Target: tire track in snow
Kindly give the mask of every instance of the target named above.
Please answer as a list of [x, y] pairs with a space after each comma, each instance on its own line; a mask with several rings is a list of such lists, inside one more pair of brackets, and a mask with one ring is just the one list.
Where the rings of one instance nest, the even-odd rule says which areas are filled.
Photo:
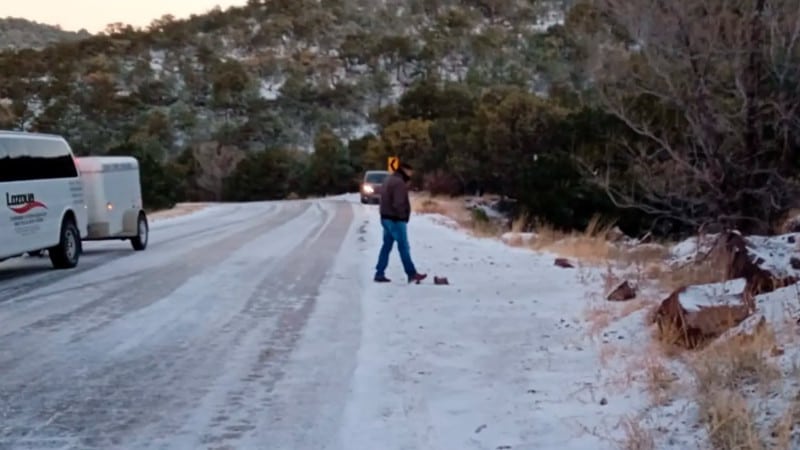
[[[0, 332], [0, 340], [15, 343], [16, 359], [8, 360], [0, 353], [0, 367], [18, 367], [26, 360], [35, 360], [37, 355], [46, 356], [51, 349], [42, 342], [54, 342], [56, 347], [68, 343], [75, 343], [87, 338], [94, 332], [129, 313], [145, 307], [168, 296], [193, 275], [221, 260], [272, 228], [299, 216], [309, 208], [310, 204], [305, 204], [288, 212], [286, 216], [279, 214], [271, 216], [245, 229], [229, 235], [205, 247], [200, 247], [166, 260], [161, 260], [161, 265], [130, 274], [132, 278], [122, 283], [107, 283], [96, 286], [89, 292], [84, 292], [71, 298], [66, 298], [59, 292], [23, 299], [28, 300], [37, 299], [42, 306], [33, 317], [18, 313], [17, 317], [7, 316], [3, 321], [11, 325]], [[56, 301], [55, 308], [45, 308]], [[80, 354], [80, 345], [76, 349]], [[93, 345], [90, 339], [88, 345]]]
[[[0, 290], [0, 304], [13, 299], [27, 292], [92, 270], [113, 261], [141, 256], [128, 249], [91, 249], [92, 243], [84, 243], [84, 254], [82, 260], [76, 268], [65, 270], [57, 270], [51, 269], [47, 258], [42, 258], [43, 264], [28, 267], [0, 269], [0, 283], [8, 285]], [[184, 242], [215, 234], [220, 230], [251, 221], [256, 218], [268, 213], [273, 213], [277, 211], [277, 204], [271, 206], [269, 210], [258, 210], [254, 213], [231, 220], [222, 220], [218, 223], [197, 229], [182, 231], [169, 236], [160, 235], [162, 231], [179, 227], [187, 228], [187, 224], [183, 223], [169, 224], [160, 228], [155, 222], [152, 227], [147, 253], [168, 248], [180, 247]], [[237, 206], [231, 211], [226, 211], [230, 216], [240, 210], [243, 206]], [[92, 256], [99, 253], [99, 256]]]
[[280, 408], [275, 403], [273, 390], [285, 373], [285, 368], [315, 307], [320, 287], [328, 274], [352, 225], [353, 207], [345, 202], [331, 202], [336, 208], [334, 215], [319, 230], [315, 237], [296, 249], [282, 261], [281, 269], [263, 280], [253, 296], [249, 299], [238, 320], [243, 320], [252, 325], [236, 336], [236, 344], [231, 349], [224, 375], [186, 424], [185, 428], [207, 430], [198, 443], [196, 435], [189, 435], [180, 443], [187, 448], [260, 448], [269, 441], [272, 448], [282, 448], [271, 432], [279, 420]]
[[[1, 304], [0, 338], [10, 338], [12, 332], [28, 327], [45, 328], [55, 331], [60, 323], [69, 322], [72, 316], [82, 315], [97, 308], [104, 308], [117, 297], [134, 294], [154, 283], [156, 289], [164, 289], [186, 279], [195, 270], [213, 262], [203, 255], [212, 252], [219, 253], [216, 258], [231, 253], [248, 242], [255, 235], [286, 220], [290, 220], [300, 214], [301, 210], [282, 217], [283, 209], [270, 208], [262, 213], [260, 220], [243, 228], [230, 228], [204, 245], [201, 241], [192, 247], [178, 248], [173, 252], [152, 251], [140, 254], [138, 258], [129, 262], [119, 261], [79, 273], [73, 273], [70, 279], [33, 289], [28, 295], [14, 297]], [[166, 274], [172, 278], [161, 280]]]
[[[195, 383], [190, 395], [179, 395], [175, 398], [192, 397], [188, 403], [173, 408], [176, 412], [138, 432], [136, 441], [129, 441], [129, 448], [200, 448], [199, 437], [207, 428], [212, 420], [212, 412], [217, 400], [224, 401], [229, 387], [246, 378], [249, 365], [240, 365], [242, 355], [261, 352], [258, 342], [254, 342], [252, 336], [259, 337], [262, 329], [270, 329], [277, 318], [262, 314], [263, 307], [254, 304], [253, 299], [268, 296], [271, 302], [279, 300], [272, 297], [270, 291], [263, 291], [268, 285], [264, 280], [277, 280], [286, 265], [288, 255], [297, 253], [299, 249], [305, 248], [318, 230], [324, 228], [330, 218], [328, 213], [320, 207], [319, 201], [312, 210], [319, 219], [311, 223], [302, 223], [287, 230], [292, 239], [281, 239], [277, 235], [279, 249], [271, 254], [268, 260], [249, 267], [241, 276], [251, 281], [246, 289], [238, 289], [236, 297], [242, 299], [237, 309], [221, 318], [214, 326], [214, 332], [204, 336], [194, 343], [184, 343], [184, 348], [190, 349], [195, 346], [203, 348], [203, 359], [193, 358], [194, 362], [182, 361], [178, 364], [191, 366], [198, 376], [205, 378], [203, 384]], [[177, 330], [173, 333], [177, 336], [184, 334]]]
[[[67, 313], [92, 299], [97, 299], [103, 296], [112, 297], [118, 293], [126, 280], [131, 280], [135, 284], [138, 279], [145, 275], [155, 275], [155, 280], [159, 279], [162, 266], [171, 267], [180, 267], [195, 254], [202, 253], [204, 249], [243, 233], [266, 220], [284, 213], [284, 206], [269, 205], [267, 209], [250, 207], [256, 211], [252, 216], [248, 215], [249, 224], [223, 227], [224, 232], [215, 234], [211, 240], [194, 242], [189, 245], [180, 246], [174, 243], [175, 248], [165, 247], [145, 251], [129, 258], [122, 258], [94, 268], [73, 274], [60, 281], [33, 288], [27, 294], [8, 299], [0, 304], [0, 337], [44, 318]], [[274, 219], [279, 222], [293, 218], [290, 216]]]
[[[47, 440], [57, 448], [59, 443], [73, 442], [76, 434], [81, 436], [79, 448], [107, 448], [115, 443], [105, 437], [109, 434], [118, 434], [140, 422], [163, 420], [158, 417], [157, 405], [168, 400], [172, 391], [190, 389], [197, 391], [197, 385], [181, 386], [181, 377], [203, 365], [202, 377], [214, 373], [213, 369], [226, 354], [228, 340], [208, 343], [212, 337], [227, 332], [222, 329], [199, 334], [193, 341], [185, 335], [195, 327], [205, 327], [206, 323], [189, 321], [181, 327], [171, 325], [184, 317], [171, 306], [169, 298], [159, 298], [165, 291], [157, 290], [149, 292], [150, 306], [140, 305], [127, 309], [125, 315], [77, 341], [64, 342], [63, 337], [45, 329], [35, 341], [51, 343], [47, 351], [32, 354], [21, 349], [16, 342], [32, 337], [30, 328], [13, 339], [3, 338], [6, 344], [22, 351], [21, 358], [0, 362], [0, 367], [4, 368], [4, 377], [0, 382], [0, 416], [20, 419], [0, 425], [0, 448], [6, 443], [38, 442], [44, 444]], [[275, 237], [287, 252], [297, 244], [286, 238], [303, 239], [302, 229], [284, 215], [265, 221], [273, 226], [282, 220], [282, 235]], [[177, 320], [164, 322], [140, 321], [126, 326], [125, 319], [145, 315], [141, 310], [159, 307], [170, 313], [162, 316]], [[232, 236], [226, 243], [247, 248], [249, 242], [257, 242], [252, 235], [239, 233], [235, 243]], [[229, 279], [231, 289], [241, 288], [241, 284], [231, 278], [238, 268], [234, 266], [218, 277], [222, 283]], [[225, 316], [224, 306], [211, 305], [207, 319]], [[290, 213], [290, 219], [308, 215], [310, 203], [302, 203], [300, 208]], [[160, 280], [172, 284], [175, 273], [159, 271]], [[264, 265], [250, 264], [248, 269], [257, 283], [256, 273], [263, 271]], [[195, 254], [208, 264], [213, 257], [220, 262], [221, 254]], [[261, 240], [267, 244], [271, 235], [261, 223]], [[149, 344], [145, 350], [140, 342], [128, 343], [144, 338], [136, 332], [149, 336]], [[181, 307], [196, 308], [192, 299], [183, 300]], [[143, 403], [151, 403], [132, 414], [130, 408]], [[172, 407], [178, 408], [187, 401], [179, 399]], [[198, 294], [208, 294], [208, 287], [202, 286]], [[70, 319], [77, 323], [82, 317], [74, 314]], [[127, 341], [120, 331], [132, 333]], [[135, 325], [148, 324], [147, 331]], [[36, 423], [47, 425], [36, 430]], [[195, 278], [205, 278], [201, 271]], [[183, 267], [185, 274], [191, 268]], [[155, 305], [153, 299], [162, 301]], [[247, 231], [257, 232], [255, 227]], [[174, 333], [167, 332], [172, 326]]]

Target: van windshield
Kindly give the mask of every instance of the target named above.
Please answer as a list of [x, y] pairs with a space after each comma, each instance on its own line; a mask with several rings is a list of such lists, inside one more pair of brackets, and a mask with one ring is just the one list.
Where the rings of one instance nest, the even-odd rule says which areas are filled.
[[382, 172], [376, 172], [374, 173], [370, 173], [366, 174], [365, 181], [369, 183], [376, 184], [382, 184], [387, 177], [388, 177], [388, 173]]

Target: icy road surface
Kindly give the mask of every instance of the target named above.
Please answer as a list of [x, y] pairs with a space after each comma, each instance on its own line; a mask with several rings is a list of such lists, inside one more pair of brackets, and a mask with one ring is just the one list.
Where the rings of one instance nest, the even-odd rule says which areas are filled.
[[51, 271], [48, 259], [28, 258], [0, 263], [0, 449], [320, 449], [343, 450], [556, 449], [613, 448], [608, 435], [619, 436], [619, 418], [641, 407], [640, 395], [611, 397], [602, 389], [597, 349], [579, 330], [586, 299], [574, 272], [552, 267], [552, 258], [469, 237], [425, 217], [414, 216], [410, 225], [412, 251], [420, 270], [450, 278], [451, 286], [406, 285], [395, 251], [387, 275], [396, 282], [377, 286], [370, 281], [381, 234], [376, 209], [344, 197], [325, 200], [216, 205], [190, 215], [153, 223], [149, 249], [134, 253], [126, 242], [89, 243], [77, 270]]

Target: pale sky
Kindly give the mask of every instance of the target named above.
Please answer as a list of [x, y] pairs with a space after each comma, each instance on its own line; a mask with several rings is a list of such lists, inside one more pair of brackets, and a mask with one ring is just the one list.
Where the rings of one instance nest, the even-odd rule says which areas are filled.
[[185, 18], [192, 14], [202, 14], [218, 5], [224, 10], [233, 5], [238, 6], [246, 4], [246, 0], [0, 0], [0, 17], [19, 17], [43, 23], [60, 26], [65, 30], [76, 31], [83, 28], [92, 33], [104, 30], [107, 24], [117, 22], [138, 26], [147, 26], [154, 18], [159, 18], [165, 14], [171, 14], [177, 18]]

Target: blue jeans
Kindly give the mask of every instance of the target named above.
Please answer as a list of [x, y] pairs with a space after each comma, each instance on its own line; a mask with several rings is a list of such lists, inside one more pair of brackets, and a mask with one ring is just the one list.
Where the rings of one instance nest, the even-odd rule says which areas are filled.
[[404, 222], [382, 219], [381, 223], [383, 230], [383, 243], [379, 255], [378, 262], [376, 268], [376, 276], [384, 276], [389, 261], [389, 257], [394, 243], [396, 240], [398, 249], [405, 273], [410, 277], [417, 274], [416, 269], [411, 259], [410, 250], [407, 234], [407, 223]]

